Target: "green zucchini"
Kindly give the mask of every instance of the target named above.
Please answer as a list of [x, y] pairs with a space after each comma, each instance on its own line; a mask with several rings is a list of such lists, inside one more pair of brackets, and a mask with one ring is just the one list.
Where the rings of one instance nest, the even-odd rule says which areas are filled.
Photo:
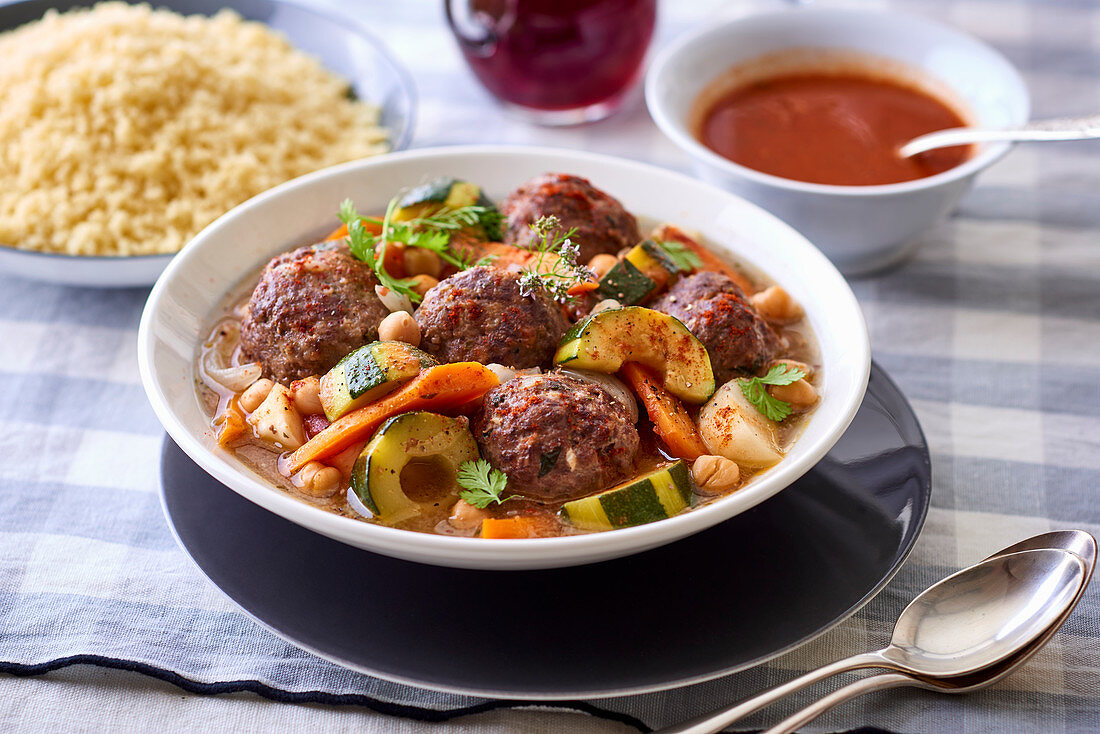
[[426, 353], [404, 342], [396, 341], [378, 341], [367, 344], [346, 356], [320, 380], [320, 401], [327, 417], [331, 422], [349, 412], [372, 402], [395, 389], [404, 382], [417, 376], [422, 369], [439, 364], [436, 360]]
[[416, 187], [404, 194], [399, 201], [394, 217], [398, 222], [418, 217], [444, 206], [454, 209], [480, 204], [484, 198], [478, 185], [450, 177], [442, 177]]
[[631, 261], [623, 259], [619, 261], [599, 280], [598, 295], [603, 299], [614, 299], [625, 305], [633, 305], [641, 303], [657, 289], [655, 281], [639, 270]]
[[617, 372], [625, 361], [639, 362], [652, 368], [661, 376], [663, 386], [674, 395], [689, 403], [704, 403], [716, 389], [715, 379], [707, 350], [682, 322], [672, 316], [640, 306], [629, 306], [623, 308], [601, 311], [580, 321], [565, 334], [555, 355], [555, 364], [607, 373]]
[[657, 284], [658, 289], [663, 289], [672, 284], [679, 274], [679, 267], [664, 249], [655, 241], [649, 238], [630, 250], [624, 258]]
[[455, 209], [476, 205], [488, 209], [488, 217], [484, 213], [480, 218], [480, 228], [485, 237], [493, 242], [502, 240], [501, 218], [494, 203], [485, 195], [477, 184], [449, 177], [442, 177], [413, 188], [401, 197], [393, 217], [395, 221], [401, 222], [432, 215], [442, 208]]
[[408, 496], [402, 486], [402, 471], [411, 461], [431, 461], [440, 463], [439, 474], [448, 477], [455, 487], [454, 478], [462, 462], [478, 460], [478, 448], [465, 419], [449, 417], [424, 411], [417, 411], [399, 415], [389, 419], [380, 427], [365, 447], [353, 466], [351, 487], [363, 504], [385, 524], [396, 524], [421, 514], [421, 505]]
[[690, 505], [692, 486], [687, 467], [683, 461], [676, 462], [631, 480], [616, 487], [582, 499], [566, 502], [561, 509], [561, 516], [571, 524], [582, 529], [597, 531], [640, 525], [674, 516]]

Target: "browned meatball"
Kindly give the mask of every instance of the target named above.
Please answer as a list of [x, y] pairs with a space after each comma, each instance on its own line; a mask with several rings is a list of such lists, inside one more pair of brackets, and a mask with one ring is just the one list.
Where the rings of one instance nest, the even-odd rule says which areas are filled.
[[556, 215], [561, 223], [561, 234], [575, 227], [576, 231], [571, 239], [579, 248], [578, 263], [587, 263], [594, 255], [602, 253], [616, 253], [623, 248], [637, 244], [641, 239], [635, 218], [615, 199], [591, 185], [587, 179], [564, 174], [547, 173], [529, 180], [514, 191], [505, 199], [500, 208], [506, 219], [505, 243], [526, 247], [531, 243], [530, 225], [542, 216]]
[[460, 272], [444, 280], [427, 293], [414, 315], [421, 329], [421, 348], [444, 362], [475, 361], [485, 364], [494, 363], [521, 369], [549, 364], [568, 325], [559, 305], [540, 289], [524, 296], [519, 285], [519, 273], [486, 266], [480, 266]]
[[782, 341], [769, 324], [762, 319], [744, 297], [740, 288], [726, 276], [712, 271], [700, 271], [679, 281], [666, 293], [649, 306], [680, 319], [707, 348], [716, 379], [722, 384], [739, 374], [757, 372], [778, 353], [782, 346]]
[[371, 270], [352, 256], [345, 246], [331, 247], [303, 247], [277, 257], [268, 263], [249, 301], [247, 313], [242, 321], [242, 347], [245, 358], [262, 363], [264, 374], [282, 383], [326, 372], [348, 353], [377, 337], [378, 323], [390, 313], [374, 292], [378, 282]]
[[625, 406], [597, 385], [566, 374], [552, 372], [547, 374], [519, 376], [490, 391], [474, 421], [474, 435], [486, 459], [508, 475], [510, 492], [544, 502], [564, 501], [610, 487], [628, 476], [639, 445], [639, 436]]

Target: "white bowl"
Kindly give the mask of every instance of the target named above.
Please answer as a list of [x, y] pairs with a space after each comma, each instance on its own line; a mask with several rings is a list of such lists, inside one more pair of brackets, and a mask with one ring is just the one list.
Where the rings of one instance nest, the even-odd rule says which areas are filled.
[[[846, 429], [860, 404], [867, 383], [870, 360], [868, 336], [860, 308], [845, 280], [821, 253], [790, 227], [748, 202], [690, 178], [655, 167], [595, 154], [553, 149], [477, 146], [418, 150], [337, 166], [288, 182], [233, 209], [199, 234], [172, 262], [153, 289], [142, 316], [138, 348], [142, 380], [154, 410], [173, 440], [208, 473], [251, 501], [302, 526], [351, 545], [395, 557], [447, 566], [492, 569], [541, 568], [574, 565], [622, 556], [676, 540], [734, 516], [782, 490], [818, 462]], [[217, 444], [195, 390], [197, 345], [208, 335], [225, 295], [275, 255], [312, 240], [334, 225], [340, 200], [351, 196], [361, 211], [379, 211], [397, 190], [440, 175], [451, 175], [477, 182], [496, 200], [530, 177], [550, 170], [582, 175], [617, 198], [632, 212], [699, 230], [730, 255], [750, 261], [778, 280], [803, 305], [819, 341], [823, 366], [822, 401], [786, 459], [732, 495], [696, 510], [648, 525], [593, 534], [525, 540], [493, 540], [424, 534], [376, 525], [338, 516], [301, 502], [266, 483]]]
[[682, 37], [656, 57], [648, 72], [645, 91], [648, 108], [658, 127], [692, 158], [698, 176], [755, 202], [788, 222], [811, 240], [847, 275], [878, 270], [904, 257], [915, 237], [951, 211], [978, 173], [1008, 152], [1008, 143], [987, 144], [965, 163], [934, 176], [896, 184], [868, 186], [840, 186], [800, 182], [763, 173], [737, 164], [715, 153], [697, 140], [689, 126], [693, 103], [708, 84], [734, 66], [789, 49], [842, 49], [895, 60], [922, 73], [945, 88], [970, 112], [971, 124], [996, 127], [1022, 124], [1029, 118], [1029, 95], [1021, 76], [1003, 56], [984, 43], [948, 27], [917, 17], [885, 12], [802, 8], [741, 18]]

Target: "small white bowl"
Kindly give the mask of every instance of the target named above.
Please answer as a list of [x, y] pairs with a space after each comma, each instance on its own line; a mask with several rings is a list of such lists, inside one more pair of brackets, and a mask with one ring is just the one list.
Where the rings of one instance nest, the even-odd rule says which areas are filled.
[[790, 49], [833, 49], [892, 59], [926, 74], [930, 81], [946, 87], [969, 114], [972, 124], [992, 127], [1018, 125], [1028, 121], [1030, 98], [1021, 76], [1002, 55], [984, 43], [951, 28], [917, 17], [888, 12], [802, 8], [741, 18], [685, 36], [665, 49], [652, 63], [644, 86], [648, 108], [659, 129], [692, 158], [698, 176], [759, 204], [795, 227], [815, 244], [846, 274], [861, 274], [882, 268], [905, 257], [915, 237], [952, 210], [978, 173], [1008, 152], [1008, 143], [988, 144], [959, 166], [930, 177], [896, 184], [868, 186], [840, 186], [800, 182], [756, 171], [722, 157], [699, 142], [689, 127], [694, 103], [706, 86], [734, 66]]
[[[304, 527], [353, 546], [404, 559], [446, 566], [491, 569], [545, 568], [581, 564], [630, 554], [687, 536], [736, 515], [779, 492], [815, 465], [840, 437], [856, 413], [867, 385], [870, 361], [867, 330], [857, 301], [845, 280], [819, 251], [780, 220], [740, 198], [680, 174], [634, 162], [570, 150], [472, 146], [417, 150], [337, 166], [289, 182], [245, 202], [211, 224], [177, 255], [154, 287], [143, 313], [138, 340], [139, 365], [145, 390], [156, 414], [174, 441], [209, 474], [249, 500]], [[550, 170], [585, 176], [638, 215], [695, 229], [731, 257], [746, 259], [780, 282], [803, 307], [819, 342], [823, 367], [822, 401], [785, 459], [735, 493], [691, 512], [647, 525], [592, 534], [537, 539], [498, 540], [423, 534], [340, 517], [298, 500], [266, 483], [215, 442], [210, 419], [196, 395], [196, 355], [228, 294], [275, 255], [314, 240], [334, 226], [340, 201], [350, 197], [361, 211], [381, 211], [395, 191], [445, 174], [477, 182], [495, 201], [529, 178]]]

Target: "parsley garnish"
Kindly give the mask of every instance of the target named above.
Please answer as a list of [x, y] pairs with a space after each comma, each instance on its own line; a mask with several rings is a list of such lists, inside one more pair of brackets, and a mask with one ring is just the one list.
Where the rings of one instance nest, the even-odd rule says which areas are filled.
[[764, 377], [739, 378], [738, 382], [744, 395], [760, 412], [773, 421], [781, 421], [787, 417], [791, 411], [790, 403], [775, 398], [768, 393], [765, 386], [770, 385], [788, 385], [798, 381], [806, 376], [803, 370], [781, 363], [773, 366]]
[[[400, 196], [389, 201], [384, 218], [380, 221], [360, 217], [351, 200], [345, 200], [340, 207], [340, 219], [348, 228], [348, 244], [354, 257], [365, 263], [374, 270], [381, 284], [408, 297], [416, 304], [422, 299], [412, 288], [412, 280], [393, 277], [385, 269], [385, 250], [388, 243], [398, 243], [408, 247], [417, 247], [435, 252], [445, 262], [461, 270], [485, 263], [485, 258], [472, 264], [450, 247], [451, 233], [466, 227], [479, 226], [490, 236], [490, 232], [499, 234], [501, 215], [495, 208], [477, 205], [453, 209], [443, 206], [430, 215], [401, 222], [392, 221]], [[381, 224], [381, 235], [369, 234], [363, 226], [363, 221]], [[375, 254], [380, 243], [381, 249]]]
[[457, 483], [465, 489], [458, 494], [462, 499], [475, 507], [483, 509], [494, 503], [501, 504], [508, 499], [500, 496], [506, 488], [507, 482], [507, 475], [503, 472], [492, 468], [488, 461], [481, 459], [475, 461], [466, 461], [461, 464], [456, 474]]
[[[576, 259], [579, 254], [579, 247], [570, 239], [577, 229], [572, 228], [563, 234], [557, 234], [561, 222], [555, 215], [541, 217], [530, 225], [533, 235], [531, 241], [525, 248], [537, 254], [533, 267], [522, 270], [519, 283], [522, 295], [529, 296], [537, 289], [541, 289], [560, 303], [572, 302], [575, 298], [568, 292], [574, 285], [594, 279], [594, 274], [585, 266], [577, 263]], [[548, 256], [552, 256], [548, 269], [543, 268], [544, 260], [549, 260]]]
[[704, 263], [698, 254], [682, 243], [674, 240], [664, 241], [656, 240], [657, 244], [661, 247], [681, 272], [689, 272], [703, 267]]

